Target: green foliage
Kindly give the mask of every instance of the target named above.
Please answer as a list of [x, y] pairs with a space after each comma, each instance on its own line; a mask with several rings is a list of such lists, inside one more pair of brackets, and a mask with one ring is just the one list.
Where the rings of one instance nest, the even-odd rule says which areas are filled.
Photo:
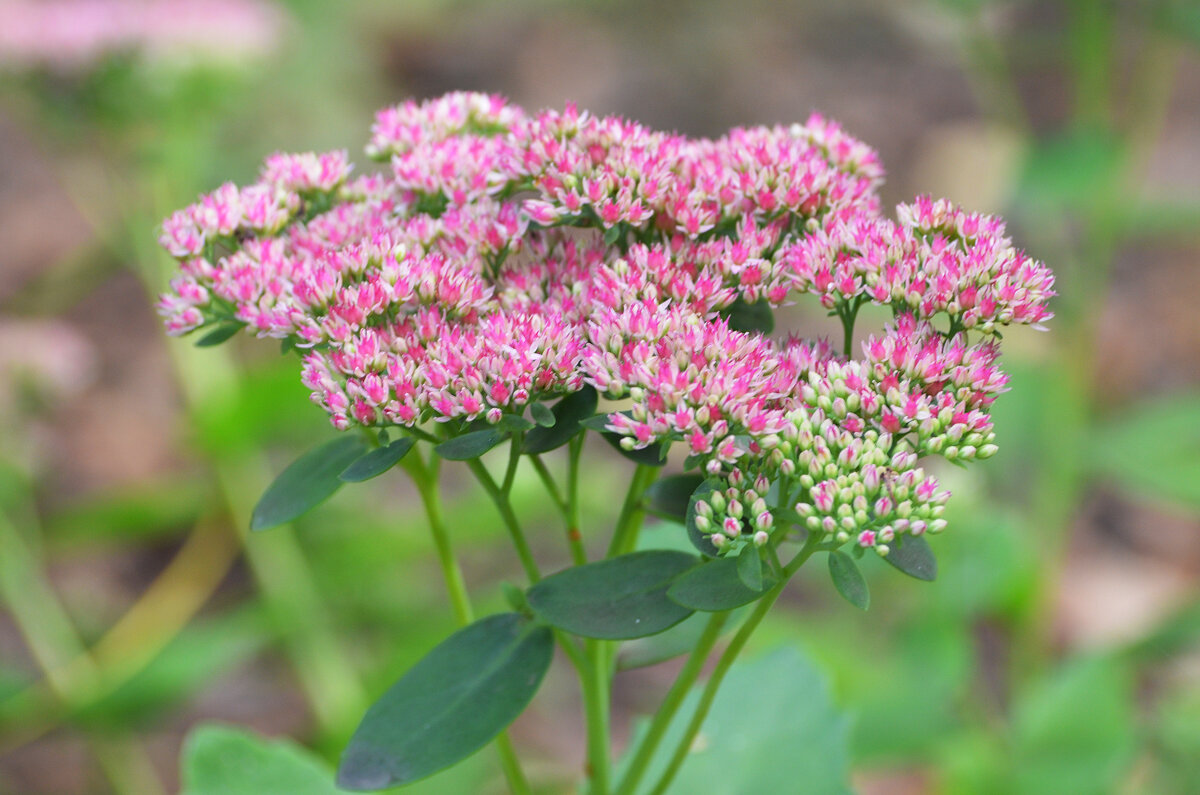
[[512, 612], [486, 617], [448, 637], [411, 669], [369, 709], [342, 756], [337, 779], [341, 787], [357, 791], [379, 789], [405, 784], [426, 777], [471, 755], [503, 730], [523, 711], [537, 690], [552, 658], [554, 642], [551, 630]]
[[703, 476], [696, 474], [677, 474], [658, 479], [647, 488], [644, 495], [647, 508], [651, 513], [683, 523], [686, 519], [691, 497], [704, 480]]
[[667, 594], [671, 600], [690, 609], [708, 612], [717, 612], [733, 609], [757, 600], [775, 583], [769, 578], [762, 579], [760, 589], [753, 589], [746, 584], [740, 574], [739, 558], [724, 557], [704, 561], [678, 577], [671, 586]]
[[500, 444], [507, 438], [508, 434], [494, 428], [488, 428], [483, 430], [473, 431], [461, 435], [435, 446], [434, 452], [441, 457], [448, 460], [463, 461], [477, 458]]
[[748, 303], [739, 296], [730, 306], [721, 313], [727, 320], [731, 329], [737, 331], [770, 334], [774, 331], [775, 325], [774, 315], [771, 306], [765, 298], [753, 303]]
[[720, 481], [712, 478], [705, 480], [696, 487], [689, 498], [685, 518], [685, 525], [688, 538], [696, 549], [707, 557], [716, 557], [719, 552], [708, 536], [697, 528], [695, 523], [696, 513], [696, 504], [707, 497], [714, 491], [720, 489]]
[[334, 494], [343, 484], [340, 474], [361, 456], [365, 448], [364, 440], [355, 436], [342, 436], [321, 445], [304, 454], [290, 465], [273, 481], [254, 508], [250, 524], [251, 530], [265, 530], [291, 521], [301, 516]]
[[695, 556], [671, 550], [650, 550], [637, 552], [567, 569], [542, 580], [528, 590], [528, 602], [539, 618], [556, 627], [584, 637], [615, 640], [641, 637], [661, 632], [687, 618], [693, 611], [667, 598], [667, 592], [675, 578], [695, 563]]
[[393, 467], [410, 451], [415, 444], [415, 440], [411, 437], [403, 437], [384, 446], [368, 451], [353, 462], [340, 473], [339, 478], [346, 482], [362, 482], [379, 476]]
[[246, 324], [239, 322], [226, 322], [218, 325], [198, 339], [195, 343], [196, 347], [202, 348], [209, 347], [213, 347], [221, 344], [232, 338], [244, 328]]
[[838, 592], [846, 601], [862, 610], [868, 610], [870, 602], [870, 595], [867, 583], [854, 561], [850, 556], [838, 549], [829, 553], [828, 560], [828, 567], [831, 578]]
[[596, 390], [591, 385], [586, 387], [563, 398], [551, 409], [554, 419], [553, 425], [534, 428], [525, 437], [524, 452], [531, 454], [540, 454], [557, 448], [565, 444], [581, 431], [581, 422], [595, 414], [598, 398]]
[[914, 536], [905, 534], [897, 536], [884, 560], [898, 570], [916, 579], [931, 582], [937, 578], [937, 562], [933, 552], [924, 535]]
[[[757, 660], [736, 663], [727, 675], [688, 757], [667, 795], [736, 795], [803, 792], [807, 795], [848, 795], [848, 748], [849, 721], [833, 704], [828, 685], [816, 667], [792, 647], [777, 650]], [[686, 720], [694, 711], [700, 695], [694, 691], [686, 698], [643, 782], [654, 782], [665, 767], [669, 753], [680, 740]], [[635, 728], [630, 747], [635, 747], [648, 726], [643, 722]], [[641, 794], [650, 791], [649, 783], [638, 790]]]
[[182, 761], [182, 795], [335, 795], [342, 791], [335, 786], [332, 771], [312, 753], [287, 740], [266, 741], [245, 730], [208, 723], [194, 729], [185, 742]]

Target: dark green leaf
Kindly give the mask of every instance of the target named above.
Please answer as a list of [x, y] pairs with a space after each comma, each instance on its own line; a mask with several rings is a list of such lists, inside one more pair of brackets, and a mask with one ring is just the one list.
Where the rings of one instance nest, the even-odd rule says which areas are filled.
[[916, 536], [905, 534], [896, 536], [894, 543], [890, 545], [890, 551], [884, 560], [905, 574], [924, 581], [935, 581], [937, 574], [937, 564], [936, 559], [924, 535]]
[[403, 437], [387, 445], [371, 450], [360, 457], [347, 467], [339, 476], [342, 481], [349, 482], [362, 482], [378, 476], [390, 469], [404, 457], [416, 443], [412, 437]]
[[773, 313], [770, 305], [765, 298], [751, 304], [747, 303], [740, 297], [726, 309], [721, 312], [727, 318], [730, 329], [743, 332], [757, 332], [769, 335], [774, 329], [775, 325]]
[[365, 443], [360, 437], [348, 436], [335, 439], [307, 452], [286, 468], [267, 489], [253, 510], [250, 526], [252, 530], [264, 530], [294, 520], [325, 500], [338, 490], [344, 482], [338, 477], [346, 468], [363, 454]]
[[513, 414], [505, 414], [494, 424], [491, 427], [497, 430], [512, 432], [524, 431], [535, 427], [535, 423], [522, 416]]
[[704, 480], [703, 476], [696, 474], [678, 474], [659, 479], [651, 484], [644, 492], [648, 510], [656, 514], [682, 522], [686, 521], [687, 512], [691, 496]]
[[591, 417], [595, 412], [598, 401], [598, 394], [592, 386], [585, 386], [584, 388], [563, 398], [551, 409], [556, 421], [552, 427], [541, 427], [532, 429], [525, 437], [524, 451], [529, 454], [541, 454], [560, 447], [580, 432], [581, 420]]
[[228, 340], [234, 336], [245, 327], [246, 324], [239, 322], [226, 322], [218, 325], [202, 337], [196, 341], [195, 347], [212, 347], [220, 344]]
[[332, 771], [314, 754], [290, 741], [265, 740], [243, 729], [209, 724], [198, 727], [189, 734], [182, 752], [182, 795], [267, 795], [271, 793], [287, 793], [291, 795], [335, 795], [339, 791], [334, 783]]
[[694, 547], [707, 557], [715, 557], [720, 553], [712, 543], [708, 534], [701, 532], [695, 525], [696, 512], [695, 507], [697, 502], [708, 497], [712, 492], [720, 488], [722, 482], [711, 478], [702, 482], [695, 490], [690, 497], [685, 518], [685, 524], [688, 536]]
[[677, 551], [652, 550], [634, 553], [567, 569], [542, 580], [528, 590], [528, 601], [537, 615], [551, 625], [581, 636], [604, 639], [629, 639], [658, 633], [682, 621], [692, 612], [667, 598], [666, 593], [673, 579], [696, 562], [695, 556]]
[[863, 610], [867, 610], [870, 602], [870, 596], [867, 583], [854, 561], [850, 556], [836, 549], [829, 554], [828, 564], [830, 575], [837, 590], [849, 603]]
[[544, 404], [540, 402], [535, 402], [530, 406], [530, 411], [534, 421], [537, 425], [543, 428], [551, 428], [556, 424], [557, 418], [552, 410]]
[[684, 607], [707, 612], [718, 612], [742, 606], [760, 598], [775, 582], [769, 578], [764, 578], [762, 590], [753, 590], [744, 583], [739, 575], [738, 559], [726, 557], [709, 560], [694, 567], [677, 578], [667, 592], [668, 598]]
[[[763, 793], [802, 793], [806, 795], [849, 795], [849, 720], [836, 706], [824, 675], [792, 645], [755, 660], [737, 662], [730, 668], [695, 741], [677, 776], [664, 795], [759, 795]], [[639, 793], [649, 792], [648, 784], [660, 778], [672, 753], [682, 740], [684, 726], [694, 713], [701, 693], [695, 688], [684, 701], [651, 762]], [[635, 727], [631, 748], [637, 748], [648, 727], [648, 720]], [[628, 757], [618, 767], [619, 775]]]
[[653, 443], [643, 448], [628, 450], [621, 446], [621, 440], [626, 437], [610, 432], [605, 432], [600, 435], [624, 457], [640, 465], [658, 467], [665, 466], [666, 445], [660, 442]]
[[337, 778], [339, 786], [353, 790], [375, 790], [416, 781], [462, 760], [489, 742], [523, 711], [536, 692], [553, 656], [554, 639], [550, 629], [512, 613], [489, 616], [455, 633], [425, 656], [369, 709], [342, 756]]
[[624, 236], [624, 228], [620, 223], [607, 229], [604, 235], [604, 242], [606, 246], [612, 246]]
[[596, 413], [596, 414], [580, 420], [579, 424], [588, 429], [603, 433], [607, 432], [608, 419], [611, 413]]
[[492, 427], [482, 430], [469, 432], [446, 441], [436, 446], [434, 450], [439, 456], [445, 459], [458, 461], [478, 458], [505, 440], [509, 435]]
[[738, 576], [742, 583], [753, 592], [760, 592], [764, 590], [764, 585], [762, 559], [756, 546], [748, 543], [737, 556], [737, 570]]

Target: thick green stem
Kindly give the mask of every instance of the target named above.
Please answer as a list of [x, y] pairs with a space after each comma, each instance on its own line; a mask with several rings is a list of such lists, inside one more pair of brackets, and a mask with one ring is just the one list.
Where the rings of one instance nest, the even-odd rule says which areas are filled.
[[645, 490], [656, 479], [660, 468], [643, 465], [638, 465], [635, 471], [617, 522], [607, 555], [609, 558], [630, 552], [635, 547], [638, 533], [644, 513], [642, 501]]
[[751, 636], [783, 591], [792, 575], [819, 547], [819, 535], [811, 532], [799, 553], [784, 569], [780, 582], [759, 600], [752, 612], [721, 656], [701, 695], [697, 708], [672, 756], [667, 768], [652, 791], [650, 795], [664, 795], [689, 753], [695, 739], [709, 711], [724, 678]]
[[586, 664], [581, 673], [581, 684], [583, 695], [587, 734], [587, 774], [590, 784], [589, 795], [608, 795], [611, 772], [610, 730], [610, 702], [611, 680], [609, 665], [608, 641], [590, 639], [585, 642]]
[[[411, 475], [422, 501], [457, 622], [461, 627], [470, 624], [473, 619], [473, 610], [460, 566], [454, 553], [444, 521], [437, 481], [437, 459], [432, 455], [428, 466], [421, 457], [419, 450], [414, 450], [403, 460], [403, 466]], [[529, 795], [532, 791], [520, 763], [510, 738], [506, 732], [500, 734], [494, 741], [504, 775], [513, 795]]]
[[535, 583], [541, 579], [539, 570], [511, 504], [508, 493], [498, 485], [478, 458], [466, 462], [469, 469], [473, 473], [495, 505], [509, 534], [525, 572], [530, 582]]
[[729, 612], [719, 612], [711, 616], [701, 637], [655, 715], [648, 731], [638, 747], [627, 771], [616, 791], [616, 795], [633, 795], [645, 772], [679, 708], [698, 677], [729, 616]]
[[581, 433], [569, 442], [567, 493], [566, 499], [567, 507], [567, 537], [576, 566], [587, 562], [587, 554], [583, 542], [580, 513], [579, 490], [580, 459], [586, 440], [586, 433]]

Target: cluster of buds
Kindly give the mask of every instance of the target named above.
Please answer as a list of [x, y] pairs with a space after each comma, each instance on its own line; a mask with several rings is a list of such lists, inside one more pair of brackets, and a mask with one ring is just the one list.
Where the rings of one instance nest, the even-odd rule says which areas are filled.
[[[497, 96], [457, 93], [380, 111], [367, 150], [391, 168], [352, 179], [346, 154], [273, 155], [250, 187], [224, 186], [166, 220], [161, 242], [180, 261], [180, 273], [159, 305], [172, 334], [237, 324], [262, 337], [282, 338], [304, 353], [304, 381], [337, 428], [450, 422], [452, 431], [477, 418], [495, 422], [530, 405], [592, 386], [609, 399], [632, 404], [606, 418], [625, 450], [675, 443], [720, 487], [697, 505], [696, 522], [725, 554], [797, 525], [886, 554], [896, 535], [940, 531], [946, 494], [917, 464], [919, 455], [962, 461], [986, 458], [996, 451], [989, 409], [1007, 381], [997, 365], [997, 328], [1045, 320], [1054, 278], [1046, 267], [1013, 248], [1001, 221], [924, 198], [900, 208], [895, 221], [881, 215], [876, 191], [883, 173], [875, 152], [819, 115], [804, 125], [736, 129], [717, 140], [695, 140], [575, 109], [529, 114]], [[860, 356], [840, 355], [828, 342], [770, 338], [761, 317], [805, 293], [851, 326], [862, 302], [890, 307], [894, 322], [862, 343]], [[933, 325], [944, 314], [948, 330]]]

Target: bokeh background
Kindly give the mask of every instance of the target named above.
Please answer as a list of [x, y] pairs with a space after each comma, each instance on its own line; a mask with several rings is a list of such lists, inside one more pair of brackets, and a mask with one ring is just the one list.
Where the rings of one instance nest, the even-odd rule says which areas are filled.
[[[171, 266], [156, 245], [158, 219], [226, 180], [249, 181], [270, 151], [348, 148], [358, 161], [375, 108], [459, 88], [500, 92], [529, 109], [569, 102], [689, 134], [717, 136], [729, 126], [800, 121], [816, 108], [879, 149], [889, 174], [885, 204], [928, 193], [1007, 216], [1016, 242], [1057, 269], [1060, 293], [1048, 334], [1018, 328], [1005, 341], [1012, 388], [995, 406], [1001, 453], [984, 467], [943, 473], [954, 493], [950, 530], [936, 542], [942, 574], [934, 585], [903, 578], [884, 565], [867, 566], [875, 599], [866, 615], [839, 601], [821, 566], [807, 567], [750, 650], [792, 645], [812, 661], [850, 727], [850, 785], [859, 793], [1200, 793], [1200, 5], [1193, 0], [719, 2], [715, 0], [263, 2], [241, 17], [235, 2], [157, 0], [138, 11], [149, 45], [89, 46], [87, 26], [113, 23], [95, 0], [79, 0], [46, 31], [17, 25], [39, 2], [2, 0], [0, 29], [0, 792], [148, 795], [179, 790], [181, 749], [193, 727], [213, 720], [296, 741], [331, 763], [368, 702], [449, 631], [452, 621], [422, 516], [401, 474], [343, 493], [293, 526], [247, 537], [248, 513], [269, 479], [300, 451], [332, 433], [276, 346], [247, 339], [206, 351], [164, 336], [151, 305]], [[583, 754], [582, 727], [570, 676], [558, 668], [513, 732], [542, 793], [572, 792]], [[487, 498], [458, 473], [446, 484], [451, 526], [480, 608], [500, 608], [502, 582], [519, 572]], [[584, 532], [602, 544], [627, 478], [624, 459], [593, 449]], [[617, 676], [617, 746], [637, 714], [653, 706], [678, 667], [670, 662]], [[567, 561], [533, 472], [522, 470], [515, 493], [544, 561]], [[504, 787], [487, 752], [410, 790], [422, 793], [501, 793]], [[821, 330], [816, 307], [798, 306], [788, 324]]]

